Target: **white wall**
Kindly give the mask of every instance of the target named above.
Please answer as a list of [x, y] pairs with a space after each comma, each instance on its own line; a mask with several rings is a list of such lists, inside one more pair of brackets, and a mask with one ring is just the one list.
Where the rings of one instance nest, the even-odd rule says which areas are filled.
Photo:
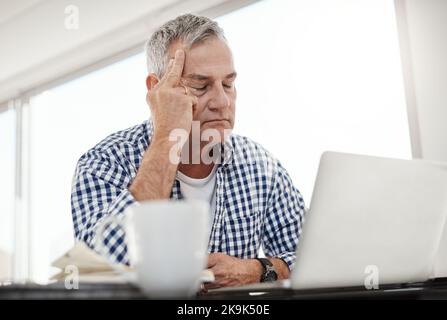
[[405, 81], [407, 103], [409, 111], [410, 124], [412, 132], [413, 156], [433, 160], [447, 161], [447, 36], [447, 0], [395, 0]]

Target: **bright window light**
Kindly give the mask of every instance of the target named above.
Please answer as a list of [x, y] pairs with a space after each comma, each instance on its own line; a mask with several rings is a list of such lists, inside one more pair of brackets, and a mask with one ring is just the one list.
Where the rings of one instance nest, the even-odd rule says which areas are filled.
[[82, 154], [112, 133], [140, 123], [149, 118], [150, 112], [145, 100], [146, 90], [145, 85], [146, 69], [143, 55], [137, 55], [43, 93], [31, 100], [30, 109], [30, 145], [31, 199], [30, 203], [31, 217], [31, 276], [35, 281], [43, 283], [57, 270], [51, 270], [49, 266], [52, 261], [64, 253], [73, 245], [74, 239], [70, 202], [71, 184], [76, 164]]
[[11, 269], [14, 246], [14, 202], [15, 196], [14, 192], [15, 166], [15, 144], [16, 140], [15, 135], [15, 111], [11, 109], [0, 113], [0, 144], [1, 148], [0, 155], [0, 239], [0, 281], [11, 279], [12, 274]]
[[295, 184], [301, 192], [308, 207], [320, 157], [323, 151], [328, 150], [402, 158], [411, 158], [411, 150], [393, 1], [385, 0], [265, 0], [217, 19], [225, 31], [234, 54], [238, 77], [237, 81], [238, 97], [236, 108], [236, 131], [261, 143], [279, 159], [290, 173]]

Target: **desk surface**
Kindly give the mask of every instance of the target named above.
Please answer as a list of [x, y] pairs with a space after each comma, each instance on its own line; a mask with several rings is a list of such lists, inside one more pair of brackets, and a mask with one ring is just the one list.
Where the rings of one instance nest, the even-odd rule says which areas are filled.
[[[447, 299], [447, 278], [443, 278], [420, 283], [414, 283], [390, 285], [385, 285], [376, 290], [367, 290], [362, 287], [336, 288], [324, 289], [300, 290], [286, 289], [282, 288], [263, 290], [259, 292], [254, 292], [251, 290], [239, 290], [228, 292], [221, 292], [217, 291], [199, 295], [195, 298], [199, 300], [232, 299], [273, 299], [296, 300], [319, 299]], [[12, 285], [0, 286], [0, 299], [147, 299], [135, 286], [127, 284], [93, 284], [79, 283], [79, 290], [66, 290], [63, 283], [54, 283], [46, 286], [29, 284], [23, 285]]]

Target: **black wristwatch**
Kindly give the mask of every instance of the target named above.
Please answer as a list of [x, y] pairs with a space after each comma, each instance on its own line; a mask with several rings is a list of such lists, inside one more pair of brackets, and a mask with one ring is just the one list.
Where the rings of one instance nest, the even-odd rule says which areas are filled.
[[265, 282], [276, 281], [278, 277], [275, 267], [273, 265], [268, 259], [264, 258], [256, 258], [262, 265], [264, 270], [261, 276], [260, 282]]

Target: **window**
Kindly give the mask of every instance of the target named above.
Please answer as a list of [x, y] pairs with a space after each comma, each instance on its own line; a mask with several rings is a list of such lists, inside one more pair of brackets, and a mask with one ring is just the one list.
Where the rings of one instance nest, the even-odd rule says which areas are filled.
[[308, 207], [320, 157], [323, 151], [328, 150], [402, 158], [411, 158], [410, 142], [393, 1], [385, 0], [265, 0], [217, 19], [223, 28], [234, 54], [238, 76], [237, 83], [238, 95], [235, 132], [243, 134], [262, 144], [278, 158], [288, 170], [295, 184], [303, 195]]
[[71, 184], [76, 164], [81, 155], [111, 133], [142, 122], [149, 117], [149, 109], [145, 101], [146, 90], [145, 85], [146, 70], [143, 54], [129, 58], [45, 92], [30, 100], [30, 174], [31, 260], [31, 278], [39, 282], [45, 282], [54, 271], [49, 268], [51, 262], [70, 248], [74, 241], [70, 202]]
[[12, 279], [12, 257], [14, 250], [14, 201], [15, 197], [14, 193], [15, 165], [15, 113], [13, 109], [0, 112], [0, 146], [1, 148], [0, 155], [0, 217], [0, 281]]

